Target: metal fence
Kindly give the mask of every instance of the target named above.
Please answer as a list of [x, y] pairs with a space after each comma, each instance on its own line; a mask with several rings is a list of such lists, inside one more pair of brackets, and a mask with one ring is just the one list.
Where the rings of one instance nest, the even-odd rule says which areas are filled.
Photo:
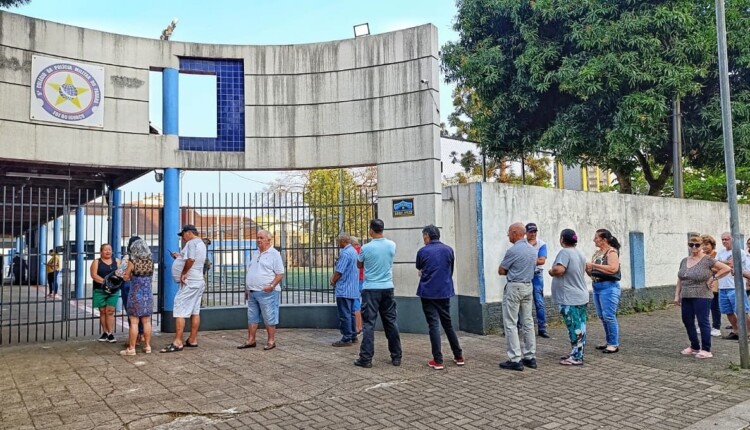
[[[125, 193], [116, 196], [103, 190], [70, 190], [51, 188], [0, 186], [0, 345], [99, 335], [99, 312], [92, 305], [91, 263], [99, 257], [101, 244], [115, 242], [114, 252], [117, 257], [124, 255], [129, 237], [139, 236], [152, 247], [156, 269], [152, 284], [154, 302], [152, 322], [158, 328], [162, 309], [161, 276], [171, 276], [160, 271], [163, 241], [163, 198], [161, 194]], [[203, 307], [235, 306], [244, 305], [245, 266], [252, 252], [257, 251], [256, 238], [258, 230], [267, 230], [274, 235], [274, 246], [280, 251], [285, 264], [286, 275], [282, 284], [282, 304], [311, 304], [335, 302], [334, 292], [329, 283], [339, 251], [335, 239], [341, 231], [365, 240], [369, 220], [377, 216], [376, 209], [377, 197], [373, 191], [354, 190], [342, 196], [324, 193], [191, 194], [185, 198], [180, 209], [180, 222], [195, 224], [203, 237], [209, 240], [207, 261], [203, 264], [208, 286], [203, 301]], [[57, 295], [49, 295], [46, 266], [54, 249], [61, 259], [61, 270], [57, 277], [59, 288]], [[115, 333], [127, 331], [127, 317], [119, 301], [116, 314]]]
[[202, 237], [211, 241], [208, 247], [208, 262], [204, 265], [207, 281], [204, 307], [244, 305], [245, 266], [252, 253], [257, 250], [256, 236], [258, 231], [267, 230], [274, 235], [274, 245], [281, 253], [286, 272], [282, 285], [282, 304], [335, 303], [334, 291], [329, 283], [339, 250], [335, 240], [341, 231], [362, 240], [366, 238], [369, 220], [376, 217], [377, 194], [368, 190], [353, 190], [344, 194], [343, 199], [338, 195], [294, 193], [212, 194], [190, 194], [182, 206], [182, 218], [186, 223], [195, 224]]

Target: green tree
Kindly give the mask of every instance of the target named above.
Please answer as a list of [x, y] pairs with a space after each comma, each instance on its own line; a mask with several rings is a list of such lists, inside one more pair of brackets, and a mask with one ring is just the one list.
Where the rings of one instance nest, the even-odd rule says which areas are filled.
[[[312, 245], [333, 245], [336, 237], [339, 233], [339, 223], [343, 220], [343, 227], [342, 232], [361, 238], [366, 237], [369, 219], [374, 218], [373, 193], [360, 188], [351, 172], [346, 169], [326, 169], [308, 171], [303, 193], [304, 202], [309, 208], [311, 236]], [[343, 185], [343, 202], [341, 198], [341, 185]], [[339, 176], [342, 171], [342, 177]]]
[[31, 0], [0, 0], [0, 7], [16, 7], [30, 3]]
[[[718, 97], [715, 25], [712, 0], [584, 0], [571, 2], [558, 0], [459, 0], [456, 25], [460, 40], [444, 45], [442, 66], [448, 81], [456, 83], [462, 103], [451, 125], [472, 131], [488, 155], [518, 157], [544, 148], [552, 151], [564, 164], [596, 165], [614, 171], [622, 193], [633, 192], [631, 181], [637, 171], [642, 172], [650, 195], [658, 195], [671, 176], [671, 106], [674, 99], [680, 99], [685, 121], [685, 148], [692, 165], [715, 165], [722, 160]], [[738, 164], [750, 160], [750, 36], [746, 30], [750, 22], [750, 0], [737, 0], [727, 3], [727, 10], [736, 132]], [[469, 128], [460, 122], [472, 122]]]
[[[549, 187], [551, 179], [549, 168], [551, 161], [548, 156], [542, 157], [524, 157], [525, 183], [522, 177], [509, 169], [509, 159], [499, 159], [492, 157], [487, 158], [485, 167], [488, 180], [503, 183], [522, 184]], [[464, 171], [447, 180], [448, 184], [476, 182], [482, 180], [482, 160], [472, 151], [467, 151], [461, 155], [456, 151], [452, 151], [449, 155], [452, 164], [459, 164]]]

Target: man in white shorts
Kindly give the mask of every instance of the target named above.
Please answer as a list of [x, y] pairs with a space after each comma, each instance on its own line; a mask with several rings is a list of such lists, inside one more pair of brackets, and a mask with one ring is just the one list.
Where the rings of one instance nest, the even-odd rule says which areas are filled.
[[[175, 320], [175, 336], [171, 344], [159, 351], [165, 353], [182, 351], [184, 347], [197, 347], [197, 334], [200, 323], [200, 311], [201, 297], [205, 289], [205, 281], [203, 275], [203, 264], [206, 258], [206, 246], [199, 236], [195, 226], [187, 223], [178, 234], [184, 240], [184, 246], [180, 253], [173, 253], [172, 277], [179, 285], [179, 289], [174, 299], [173, 316]], [[183, 342], [183, 334], [187, 318], [190, 318], [191, 325], [189, 338]]]

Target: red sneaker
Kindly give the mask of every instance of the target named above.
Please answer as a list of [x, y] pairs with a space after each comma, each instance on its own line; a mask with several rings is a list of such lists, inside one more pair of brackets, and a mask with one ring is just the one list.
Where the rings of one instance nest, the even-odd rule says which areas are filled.
[[427, 363], [429, 367], [430, 367], [436, 370], [440, 370], [444, 369], [444, 364], [442, 363], [438, 363], [433, 360], [432, 360]]
[[454, 360], [453, 360], [456, 365], [461, 366], [465, 365], [465, 359], [463, 358], [454, 358]]

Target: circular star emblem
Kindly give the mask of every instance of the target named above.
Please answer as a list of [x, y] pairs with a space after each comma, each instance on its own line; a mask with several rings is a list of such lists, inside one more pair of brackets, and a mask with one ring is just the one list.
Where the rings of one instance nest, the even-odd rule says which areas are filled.
[[36, 98], [42, 101], [44, 110], [57, 118], [68, 121], [79, 121], [89, 117], [100, 104], [102, 99], [100, 87], [92, 75], [82, 68], [76, 65], [65, 63], [58, 63], [45, 68], [40, 73], [35, 80], [37, 83], [35, 91]]

